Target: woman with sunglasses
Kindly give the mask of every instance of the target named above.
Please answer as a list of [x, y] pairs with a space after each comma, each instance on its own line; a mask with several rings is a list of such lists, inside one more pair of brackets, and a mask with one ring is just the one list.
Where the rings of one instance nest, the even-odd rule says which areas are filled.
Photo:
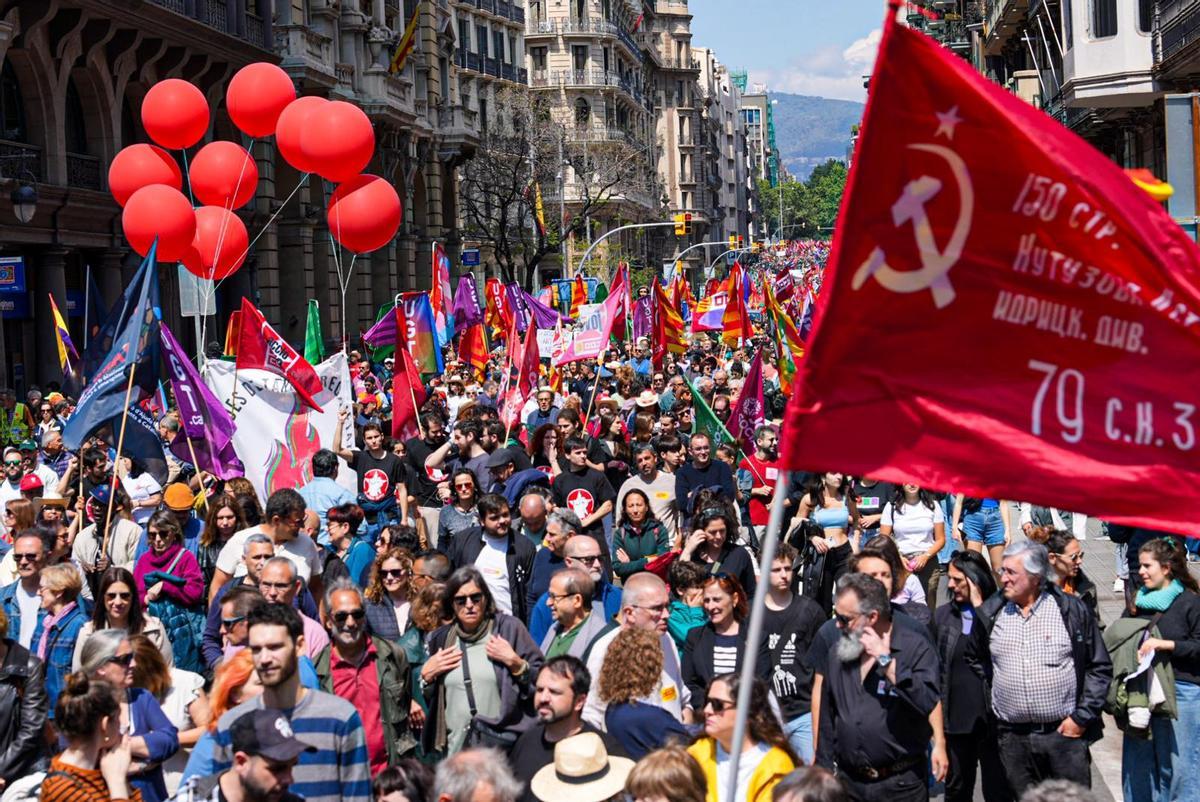
[[[5, 503], [3, 513], [5, 538], [9, 547], [13, 544], [18, 534], [35, 527], [35, 510], [33, 502], [24, 498], [12, 498]], [[18, 578], [18, 571], [11, 547], [0, 561], [0, 586], [9, 584]]]
[[457, 569], [448, 580], [442, 598], [444, 615], [453, 621], [430, 634], [427, 645], [430, 656], [421, 669], [421, 684], [430, 708], [422, 739], [425, 753], [447, 756], [469, 746], [490, 745], [508, 749], [534, 721], [532, 698], [536, 677], [544, 658], [521, 620], [498, 611], [492, 595], [481, 573], [471, 565]]
[[205, 668], [200, 646], [206, 617], [201, 603], [204, 592], [203, 575], [194, 555], [182, 547], [183, 536], [177, 517], [171, 510], [161, 510], [152, 516], [147, 526], [147, 534], [150, 550], [140, 558], [134, 571], [139, 596], [148, 610], [162, 620], [173, 646], [173, 665], [185, 670], [199, 672]]
[[1046, 546], [1049, 556], [1049, 562], [1054, 571], [1053, 581], [1065, 592], [1077, 596], [1085, 601], [1098, 622], [1100, 620], [1098, 608], [1098, 592], [1096, 586], [1083, 570], [1084, 551], [1081, 544], [1072, 533], [1046, 526], [1032, 528], [1027, 535], [1028, 539]]
[[106, 570], [101, 578], [98, 590], [98, 601], [93, 608], [92, 620], [83, 626], [74, 652], [73, 670], [80, 670], [83, 646], [93, 633], [106, 629], [120, 629], [132, 635], [144, 635], [162, 654], [168, 665], [173, 661], [173, 649], [163, 624], [159, 619], [145, 612], [137, 592], [137, 584], [132, 574], [126, 569], [114, 566]]
[[249, 527], [234, 496], [225, 493], [209, 501], [205, 525], [200, 536], [196, 556], [203, 576], [205, 588], [210, 587], [216, 568], [217, 558], [222, 548], [235, 533]]
[[476, 506], [480, 494], [478, 480], [471, 469], [461, 468], [453, 472], [450, 482], [451, 484], [452, 502], [441, 509], [438, 526], [438, 548], [444, 552], [449, 553], [453, 539], [461, 532], [480, 525], [479, 515]]
[[359, 528], [365, 518], [365, 512], [357, 503], [349, 502], [330, 508], [325, 515], [333, 554], [327, 556], [325, 570], [322, 577], [325, 586], [329, 586], [338, 578], [347, 577], [360, 587], [366, 586], [376, 555], [375, 549], [359, 535]]
[[132, 788], [139, 790], [144, 802], [162, 802], [168, 797], [161, 764], [179, 750], [178, 730], [169, 720], [152, 693], [144, 688], [134, 687], [135, 652], [124, 630], [105, 629], [94, 633], [83, 648], [81, 670], [92, 681], [101, 681], [113, 687], [119, 706], [120, 733], [129, 736], [129, 746], [133, 761], [128, 770], [129, 781]]
[[413, 558], [410, 552], [396, 547], [382, 553], [375, 559], [365, 591], [367, 624], [370, 634], [393, 642], [398, 641], [411, 625], [411, 604], [410, 596]]
[[[746, 622], [749, 611], [748, 599], [735, 577], [722, 573], [707, 577], [703, 587], [702, 606], [708, 618], [708, 623], [689, 631], [681, 657], [681, 676], [691, 693], [691, 706], [695, 712], [702, 712], [707, 684], [714, 676], [736, 672], [740, 667], [746, 648]], [[764, 676], [770, 662], [764, 659], [757, 662], [758, 672]]]
[[773, 788], [785, 776], [801, 763], [794, 753], [769, 703], [766, 685], [760, 680], [754, 678], [750, 696], [750, 707], [741, 753], [735, 793], [731, 799], [728, 795], [728, 777], [737, 711], [736, 706], [741, 680], [739, 674], [724, 674], [713, 678], [707, 687], [703, 709], [704, 736], [686, 750], [700, 765], [707, 780], [707, 802], [771, 802]]
[[55, 415], [53, 407], [50, 403], [43, 401], [39, 408], [38, 419], [34, 431], [37, 441], [41, 442], [44, 435], [50, 432], [61, 432], [64, 426], [63, 420]]

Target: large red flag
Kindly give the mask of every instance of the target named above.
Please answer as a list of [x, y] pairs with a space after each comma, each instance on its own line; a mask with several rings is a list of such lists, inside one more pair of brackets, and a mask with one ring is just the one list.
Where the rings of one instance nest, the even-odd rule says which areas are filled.
[[396, 330], [397, 334], [395, 349], [398, 363], [393, 377], [392, 394], [392, 439], [407, 440], [420, 435], [418, 416], [421, 406], [425, 403], [427, 396], [421, 377], [421, 372], [408, 347], [407, 323], [403, 303], [395, 306]]
[[1194, 363], [1200, 339], [1200, 252], [1168, 214], [1107, 158], [1045, 114], [982, 77], [962, 59], [888, 17], [871, 83], [868, 104], [820, 298], [817, 318], [786, 420], [785, 463], [792, 469], [837, 470], [981, 497], [1018, 499], [1089, 513], [1112, 521], [1194, 533], [1199, 515], [1191, 493], [1167, 491], [1200, 486], [1197, 433], [1200, 392], [1181, 377], [1181, 367]]
[[518, 371], [516, 380], [502, 396], [501, 419], [509, 429], [519, 423], [521, 409], [537, 386], [539, 374], [539, 349], [536, 336], [537, 330], [536, 322], [532, 318], [526, 332], [524, 344], [519, 356], [519, 362], [515, 363]]
[[653, 283], [652, 296], [654, 300], [652, 351], [652, 363], [654, 370], [662, 370], [666, 353], [670, 352], [680, 354], [686, 352], [686, 345], [684, 341], [684, 325], [682, 316], [676, 305], [666, 294], [656, 278]]
[[320, 412], [321, 408], [313, 398], [324, 389], [321, 381], [313, 366], [269, 325], [259, 310], [243, 296], [241, 308], [236, 363], [236, 370], [257, 369], [272, 372], [287, 380], [305, 404]]

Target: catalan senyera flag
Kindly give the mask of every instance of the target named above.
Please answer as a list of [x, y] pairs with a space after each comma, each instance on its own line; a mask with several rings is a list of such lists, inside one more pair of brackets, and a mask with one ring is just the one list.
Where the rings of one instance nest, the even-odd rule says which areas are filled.
[[722, 340], [728, 344], [738, 346], [753, 336], [753, 332], [746, 300], [746, 284], [749, 279], [739, 263], [735, 262], [728, 281], [728, 302], [722, 318]]
[[64, 376], [71, 378], [76, 377], [77, 364], [79, 360], [79, 355], [70, 337], [66, 323], [51, 293], [49, 298], [55, 330], [60, 367]]
[[416, 34], [423, 3], [417, 3], [412, 17], [408, 22], [400, 41], [391, 59], [389, 66], [389, 74], [397, 74], [402, 71], [409, 55], [414, 48], [416, 41]]
[[779, 354], [777, 365], [780, 389], [783, 394], [790, 398], [793, 392], [796, 370], [795, 359], [790, 349], [786, 347], [780, 347], [778, 352]]
[[795, 360], [803, 357], [805, 351], [804, 344], [797, 326], [778, 301], [771, 286], [767, 284], [765, 291], [765, 312], [774, 322], [777, 340], [781, 351], [787, 350]]
[[571, 303], [569, 313], [570, 318], [578, 317], [580, 306], [587, 303], [587, 287], [581, 274], [577, 274], [574, 279], [571, 290]]
[[684, 340], [684, 326], [681, 313], [664, 291], [656, 278], [653, 285], [652, 294], [655, 306], [653, 317], [652, 362], [655, 370], [661, 370], [666, 352], [681, 354], [687, 350]]
[[458, 358], [469, 366], [477, 380], [483, 380], [488, 358], [488, 352], [483, 323], [479, 322], [471, 325], [461, 333], [458, 348]]
[[233, 310], [230, 314], [224, 343], [223, 352], [223, 357], [235, 357], [237, 353], [237, 345], [240, 334], [241, 316], [241, 310]]
[[540, 183], [535, 183], [535, 217], [540, 235], [546, 237], [546, 228], [543, 199], [541, 190]]

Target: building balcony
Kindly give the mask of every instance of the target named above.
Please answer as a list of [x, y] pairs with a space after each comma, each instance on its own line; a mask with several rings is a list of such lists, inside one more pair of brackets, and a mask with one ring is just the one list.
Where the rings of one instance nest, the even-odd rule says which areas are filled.
[[[1116, 34], [1099, 39], [1092, 39], [1077, 35], [1073, 44], [1063, 55], [1061, 92], [1066, 105], [1099, 108], [1136, 107], [1149, 106], [1162, 94], [1162, 87], [1156, 79], [1153, 37], [1138, 31], [1137, 9], [1134, 3], [1119, 3], [1116, 7]], [[1071, 8], [1075, 31], [1084, 31], [1089, 9], [1077, 5]]]
[[1162, 0], [1159, 4], [1159, 29], [1161, 37], [1161, 62], [1166, 65], [1186, 50], [1195, 50], [1195, 45], [1200, 39], [1200, 3], [1195, 0]]
[[444, 145], [452, 147], [458, 147], [468, 151], [473, 151], [479, 141], [478, 112], [459, 105], [441, 105], [435, 108], [439, 135]]
[[466, 53], [466, 68], [476, 72], [483, 72], [482, 64], [483, 60], [481, 56], [477, 53], [471, 52]]
[[488, 75], [498, 78], [501, 76], [500, 63], [498, 59], [492, 58], [484, 58], [484, 67], [483, 72]]
[[506, 64], [501, 64], [501, 78], [508, 81], [517, 82], [518, 79], [517, 74], [517, 70], [514, 65]]
[[245, 7], [254, 3], [235, 3], [228, 0], [149, 0], [152, 4], [193, 20], [215, 30], [242, 40], [260, 49], [269, 49], [269, 28], [264, 19]]
[[32, 175], [34, 180], [39, 182], [44, 179], [44, 172], [42, 162], [42, 151], [40, 147], [24, 143], [7, 140], [0, 140], [0, 176], [10, 179], [18, 180], [25, 179]]
[[984, 48], [987, 55], [998, 55], [1013, 36], [1017, 34], [1027, 19], [1030, 0], [985, 0], [984, 11]]
[[293, 80], [302, 80], [330, 88], [335, 85], [336, 79], [332, 37], [318, 32], [305, 25], [289, 25], [276, 26], [274, 30], [278, 38], [282, 40], [285, 54], [281, 67], [290, 74]]
[[635, 143], [636, 139], [632, 133], [619, 127], [600, 124], [578, 125], [569, 128], [572, 140], [578, 142], [622, 142]]
[[103, 173], [99, 158], [91, 155], [66, 153], [67, 183], [69, 187], [99, 191], [103, 189]]
[[555, 36], [558, 34], [558, 23], [556, 20], [544, 19], [534, 19], [530, 18], [525, 21], [525, 34], [527, 39], [542, 37]]
[[693, 58], [679, 58], [662, 56], [661, 59], [661, 66], [663, 70], [694, 72], [699, 74], [700, 66], [698, 60]]

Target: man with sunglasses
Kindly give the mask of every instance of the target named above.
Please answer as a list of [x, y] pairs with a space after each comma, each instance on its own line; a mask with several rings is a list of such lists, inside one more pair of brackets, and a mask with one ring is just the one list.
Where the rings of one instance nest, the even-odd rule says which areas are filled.
[[0, 603], [9, 622], [8, 637], [16, 641], [27, 649], [31, 648], [35, 634], [39, 633], [47, 612], [40, 604], [39, 587], [41, 571], [46, 564], [47, 548], [41, 537], [35, 534], [17, 536], [13, 549], [18, 579], [0, 589]]
[[[592, 580], [594, 588], [591, 597], [592, 606], [602, 608], [604, 621], [612, 621], [620, 613], [622, 592], [607, 579], [612, 576], [611, 569], [607, 569], [605, 559], [596, 540], [588, 535], [580, 534], [576, 527], [563, 547], [563, 566], [568, 569], [577, 569], [586, 572]], [[536, 642], [541, 642], [552, 625], [547, 591], [542, 593], [532, 607], [528, 627]], [[570, 519], [559, 518], [560, 522]], [[558, 509], [552, 515], [559, 515]]]
[[[4, 449], [3, 466], [4, 479], [0, 484], [0, 508], [8, 502], [22, 497], [20, 485], [24, 473], [22, 456], [16, 447], [9, 447]], [[9, 531], [10, 521], [3, 521], [0, 531], [4, 533], [5, 551], [12, 540], [13, 533]]]
[[415, 750], [416, 742], [409, 725], [410, 712], [421, 709], [412, 700], [409, 690], [409, 664], [404, 651], [386, 640], [368, 634], [364, 599], [361, 589], [347, 578], [332, 582], [325, 595], [324, 619], [332, 641], [316, 656], [315, 665], [321, 689], [353, 703], [362, 721], [372, 776]]

